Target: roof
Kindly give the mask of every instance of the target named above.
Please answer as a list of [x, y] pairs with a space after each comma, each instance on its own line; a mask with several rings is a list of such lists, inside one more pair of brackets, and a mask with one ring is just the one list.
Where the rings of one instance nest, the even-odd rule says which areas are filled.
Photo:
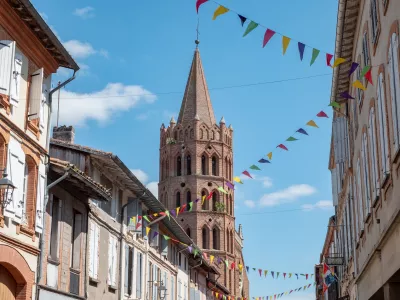
[[15, 12], [20, 18], [32, 31], [32, 32], [57, 62], [59, 66], [75, 70], [75, 71], [79, 70], [79, 66], [77, 64], [64, 47], [37, 11], [33, 6], [29, 0], [6, 0], [14, 10]]
[[[51, 145], [61, 146], [90, 154], [92, 160], [102, 164], [107, 171], [111, 173], [117, 171], [120, 182], [123, 182], [126, 187], [140, 197], [148, 209], [149, 209], [155, 213], [163, 212], [167, 209], [137, 178], [121, 160], [119, 157], [110, 152], [107, 152], [80, 145], [74, 144], [59, 140], [51, 139]], [[194, 245], [193, 241], [178, 223], [175, 218], [170, 218], [168, 221], [165, 217], [162, 221], [166, 228], [180, 241], [188, 245]], [[203, 265], [210, 266], [210, 270], [216, 272], [215, 269], [206, 262], [203, 261]]]
[[87, 195], [88, 197], [93, 198], [100, 200], [111, 201], [112, 196], [109, 190], [105, 187], [88, 176], [78, 168], [74, 165], [66, 161], [61, 160], [54, 158], [50, 158], [50, 170], [61, 177], [66, 171], [70, 175], [65, 179], [75, 188], [79, 189], [82, 193]]
[[340, 93], [349, 90], [349, 72], [353, 59], [353, 53], [355, 32], [357, 27], [357, 22], [360, 4], [360, 0], [339, 0], [338, 8], [337, 27], [336, 35], [335, 56], [336, 58], [340, 57], [346, 59], [346, 62], [333, 69], [333, 75], [331, 93], [331, 101], [335, 101], [340, 102], [341, 98]]
[[206, 81], [198, 48], [196, 48], [193, 58], [191, 67], [184, 95], [182, 102], [178, 119], [178, 123], [182, 124], [193, 121], [196, 117], [209, 126], [216, 124], [216, 123], [212, 106]]

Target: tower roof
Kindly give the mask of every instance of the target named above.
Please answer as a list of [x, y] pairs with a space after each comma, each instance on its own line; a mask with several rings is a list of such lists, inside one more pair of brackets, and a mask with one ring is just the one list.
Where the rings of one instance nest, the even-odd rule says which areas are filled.
[[182, 102], [178, 119], [178, 123], [184, 124], [193, 120], [196, 115], [209, 126], [216, 124], [213, 110], [205, 77], [198, 48], [196, 48], [193, 59], [184, 95]]

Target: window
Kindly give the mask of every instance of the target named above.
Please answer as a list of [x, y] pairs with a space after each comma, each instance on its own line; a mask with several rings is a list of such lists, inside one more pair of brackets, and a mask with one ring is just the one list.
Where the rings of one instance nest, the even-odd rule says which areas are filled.
[[187, 175], [191, 175], [191, 156], [189, 155], [187, 155], [186, 160], [186, 173]]
[[22, 204], [21, 202], [22, 208], [22, 222], [23, 224], [27, 224], [28, 217], [27, 214], [27, 200], [28, 188], [29, 170], [28, 165], [29, 164], [25, 163], [24, 173], [23, 182], [22, 197]]
[[186, 229], [186, 233], [190, 238], [191, 236], [191, 229], [189, 228]]
[[[364, 66], [368, 66], [369, 64], [369, 52], [368, 39], [367, 32], [364, 32], [363, 37], [363, 42], [362, 40], [363, 46], [363, 60]], [[360, 78], [359, 78], [360, 80], [362, 79]]]
[[212, 195], [212, 209], [213, 211], [217, 211], [217, 193], [215, 190]]
[[202, 248], [204, 249], [208, 249], [208, 231], [206, 227], [203, 227], [202, 232]]
[[180, 268], [182, 264], [182, 255], [179, 251], [178, 258], [178, 264]]
[[176, 165], [177, 169], [176, 170], [177, 176], [181, 176], [182, 169], [182, 165], [181, 158], [179, 155], [177, 158], [177, 167]]
[[71, 268], [75, 269], [76, 270], [80, 270], [81, 244], [82, 222], [82, 214], [74, 210], [73, 217], [72, 231], [71, 238], [72, 236], [71, 243]]
[[30, 75], [29, 96], [29, 111], [28, 109], [29, 120], [38, 120], [42, 128], [44, 125], [44, 106], [47, 100], [47, 86], [44, 82], [44, 72], [43, 68], [37, 70]]
[[168, 178], [170, 174], [169, 173], [169, 161], [167, 158], [166, 163], [165, 179], [166, 178]]
[[179, 190], [176, 194], [176, 207], [180, 207], [181, 205], [181, 196]]
[[133, 262], [134, 252], [133, 248], [132, 248], [127, 245], [125, 245], [125, 272], [124, 281], [125, 279], [124, 286], [124, 293], [128, 295], [132, 295], [132, 282], [133, 266]]
[[58, 259], [59, 255], [59, 222], [61, 218], [61, 202], [58, 198], [54, 196], [49, 196], [52, 197], [51, 216], [52, 217], [51, 222], [50, 243], [50, 257], [54, 260]]
[[12, 62], [15, 52], [15, 41], [5, 40], [0, 40], [0, 59], [1, 59], [0, 63], [2, 66], [0, 72], [0, 90], [2, 94], [9, 95], [10, 93], [11, 78], [13, 70], [12, 69]]
[[209, 205], [208, 200], [206, 200], [207, 194], [207, 192], [203, 190], [201, 194], [202, 208], [202, 210], [208, 210], [208, 206], [209, 208], [208, 203]]
[[378, 77], [377, 90], [377, 108], [378, 106], [377, 114], [379, 122], [379, 136], [381, 155], [381, 167], [382, 183], [389, 172], [389, 145], [387, 129], [386, 108], [385, 87], [383, 81], [383, 73], [380, 73]]
[[186, 202], [189, 206], [189, 204], [191, 201], [191, 193], [189, 189], [186, 193]]
[[371, 0], [371, 12], [370, 12], [372, 28], [372, 40], [374, 44], [377, 42], [377, 39], [379, 31], [378, 25], [379, 27], [378, 20], [378, 15], [377, 0]]
[[142, 289], [142, 263], [143, 265], [142, 258], [142, 253], [137, 252], [137, 260], [136, 265], [137, 263], [136, 272], [136, 297], [137, 299], [141, 299]]
[[370, 153], [371, 170], [372, 176], [371, 180], [372, 194], [372, 200], [374, 201], [376, 197], [379, 193], [379, 188], [378, 169], [378, 165], [377, 148], [376, 150], [377, 142], [376, 138], [375, 115], [374, 108], [373, 106], [370, 110], [369, 123], [368, 133], [369, 137]]
[[229, 254], [231, 252], [230, 247], [230, 241], [229, 243], [230, 235], [228, 228], [226, 231], [226, 248], [228, 249], [226, 249]]
[[226, 156], [225, 161], [225, 177], [228, 178], [229, 178], [229, 168], [228, 159]]
[[207, 160], [205, 155], [202, 155], [201, 160], [201, 174], [203, 175], [207, 175]]
[[232, 195], [229, 195], [229, 200], [230, 214], [231, 215], [233, 216], [234, 212], [233, 211], [234, 205], [232, 197]]
[[18, 107], [20, 98], [19, 97], [21, 85], [20, 86], [23, 59], [22, 61], [22, 55], [18, 53], [15, 53], [14, 57], [13, 66], [12, 65], [13, 70], [11, 74], [11, 78], [10, 97], [10, 102], [13, 106]]
[[108, 285], [111, 286], [116, 286], [117, 282], [116, 282], [118, 263], [117, 255], [117, 251], [118, 245], [116, 237], [112, 235], [109, 236], [108, 258]]
[[395, 154], [399, 148], [400, 128], [400, 84], [399, 73], [398, 50], [398, 37], [396, 33], [393, 33], [390, 40], [389, 53], [389, 62], [388, 66], [389, 70], [389, 83], [392, 101], [392, 116], [393, 124], [394, 146], [394, 150]]
[[186, 272], [187, 268], [187, 258], [188, 257], [184, 256], [184, 269]]
[[203, 139], [204, 137], [203, 131], [204, 130], [200, 129], [200, 139]]
[[170, 295], [170, 297], [171, 295], [170, 300], [175, 300], [175, 280], [173, 276], [171, 276], [171, 280]]
[[161, 246], [160, 251], [161, 255], [165, 257], [166, 258], [168, 258], [168, 240], [166, 240], [160, 233], [159, 238], [160, 236], [160, 242]]
[[219, 230], [216, 228], [214, 228], [212, 232], [213, 234], [213, 249], [218, 250], [219, 250]]
[[126, 225], [128, 226], [128, 230], [141, 233], [140, 232], [142, 229], [145, 230], [145, 226], [143, 226], [143, 219], [140, 219], [139, 216], [142, 216], [142, 206], [141, 201], [136, 198], [130, 197], [128, 197], [128, 201], [129, 205], [128, 205], [126, 210], [127, 212], [127, 216]]
[[370, 212], [370, 205], [371, 207], [370, 200], [370, 187], [369, 166], [368, 154], [367, 141], [367, 137], [366, 133], [364, 133], [362, 139], [362, 147], [361, 151], [362, 157], [362, 167], [363, 171], [364, 191], [365, 211], [365, 215], [368, 215]]
[[[91, 220], [89, 231], [90, 229], [89, 236], [89, 276], [96, 279], [98, 278], [99, 258], [99, 250], [100, 232], [100, 228], [98, 224], [92, 221]], [[54, 202], [53, 205], [54, 207]]]
[[212, 174], [213, 176], [217, 176], [218, 174], [218, 160], [214, 155], [212, 158]]

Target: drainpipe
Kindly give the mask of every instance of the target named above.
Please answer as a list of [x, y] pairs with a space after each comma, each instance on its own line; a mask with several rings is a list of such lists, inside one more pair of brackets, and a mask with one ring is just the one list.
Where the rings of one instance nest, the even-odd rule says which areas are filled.
[[[76, 78], [76, 74], [77, 70], [74, 70], [73, 76], [68, 79], [60, 84], [55, 88], [49, 92], [49, 99], [47, 125], [46, 150], [50, 152], [49, 146], [50, 142], [51, 128], [52, 102], [52, 95], [57, 91]], [[47, 154], [48, 159], [46, 167], [45, 182], [46, 189], [45, 194], [44, 201], [42, 209], [43, 229], [45, 231], [46, 226], [45, 209], [47, 205], [48, 199], [48, 190], [56, 184], [65, 179], [67, 175], [65, 174], [60, 178], [48, 186], [47, 185], [50, 165], [49, 161], [50, 156], [51, 155]], [[44, 232], [40, 233], [39, 249], [40, 253], [38, 264], [38, 271], [36, 285], [36, 300], [39, 296], [39, 285], [42, 275], [42, 269], [44, 241]], [[62, 177], [65, 175], [63, 179]]]

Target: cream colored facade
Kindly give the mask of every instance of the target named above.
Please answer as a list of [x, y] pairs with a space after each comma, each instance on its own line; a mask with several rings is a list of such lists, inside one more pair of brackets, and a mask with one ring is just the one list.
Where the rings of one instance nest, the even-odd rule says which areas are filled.
[[[351, 300], [383, 299], [388, 300], [400, 299], [400, 181], [399, 177], [400, 173], [400, 63], [399, 41], [400, 21], [400, 0], [340, 0], [339, 5], [335, 57], [343, 57], [348, 61], [334, 69], [331, 100], [339, 102], [342, 106], [334, 114], [330, 161], [329, 166], [332, 172], [333, 201], [336, 208], [336, 227], [331, 256], [343, 257], [345, 265], [336, 267], [339, 280], [339, 297], [349, 296]], [[372, 85], [361, 73], [365, 66], [372, 66], [371, 73]], [[357, 62], [360, 66], [349, 77], [349, 72], [352, 62]], [[357, 79], [366, 87], [364, 91], [352, 86]], [[355, 98], [347, 100], [339, 95], [346, 90]]]

